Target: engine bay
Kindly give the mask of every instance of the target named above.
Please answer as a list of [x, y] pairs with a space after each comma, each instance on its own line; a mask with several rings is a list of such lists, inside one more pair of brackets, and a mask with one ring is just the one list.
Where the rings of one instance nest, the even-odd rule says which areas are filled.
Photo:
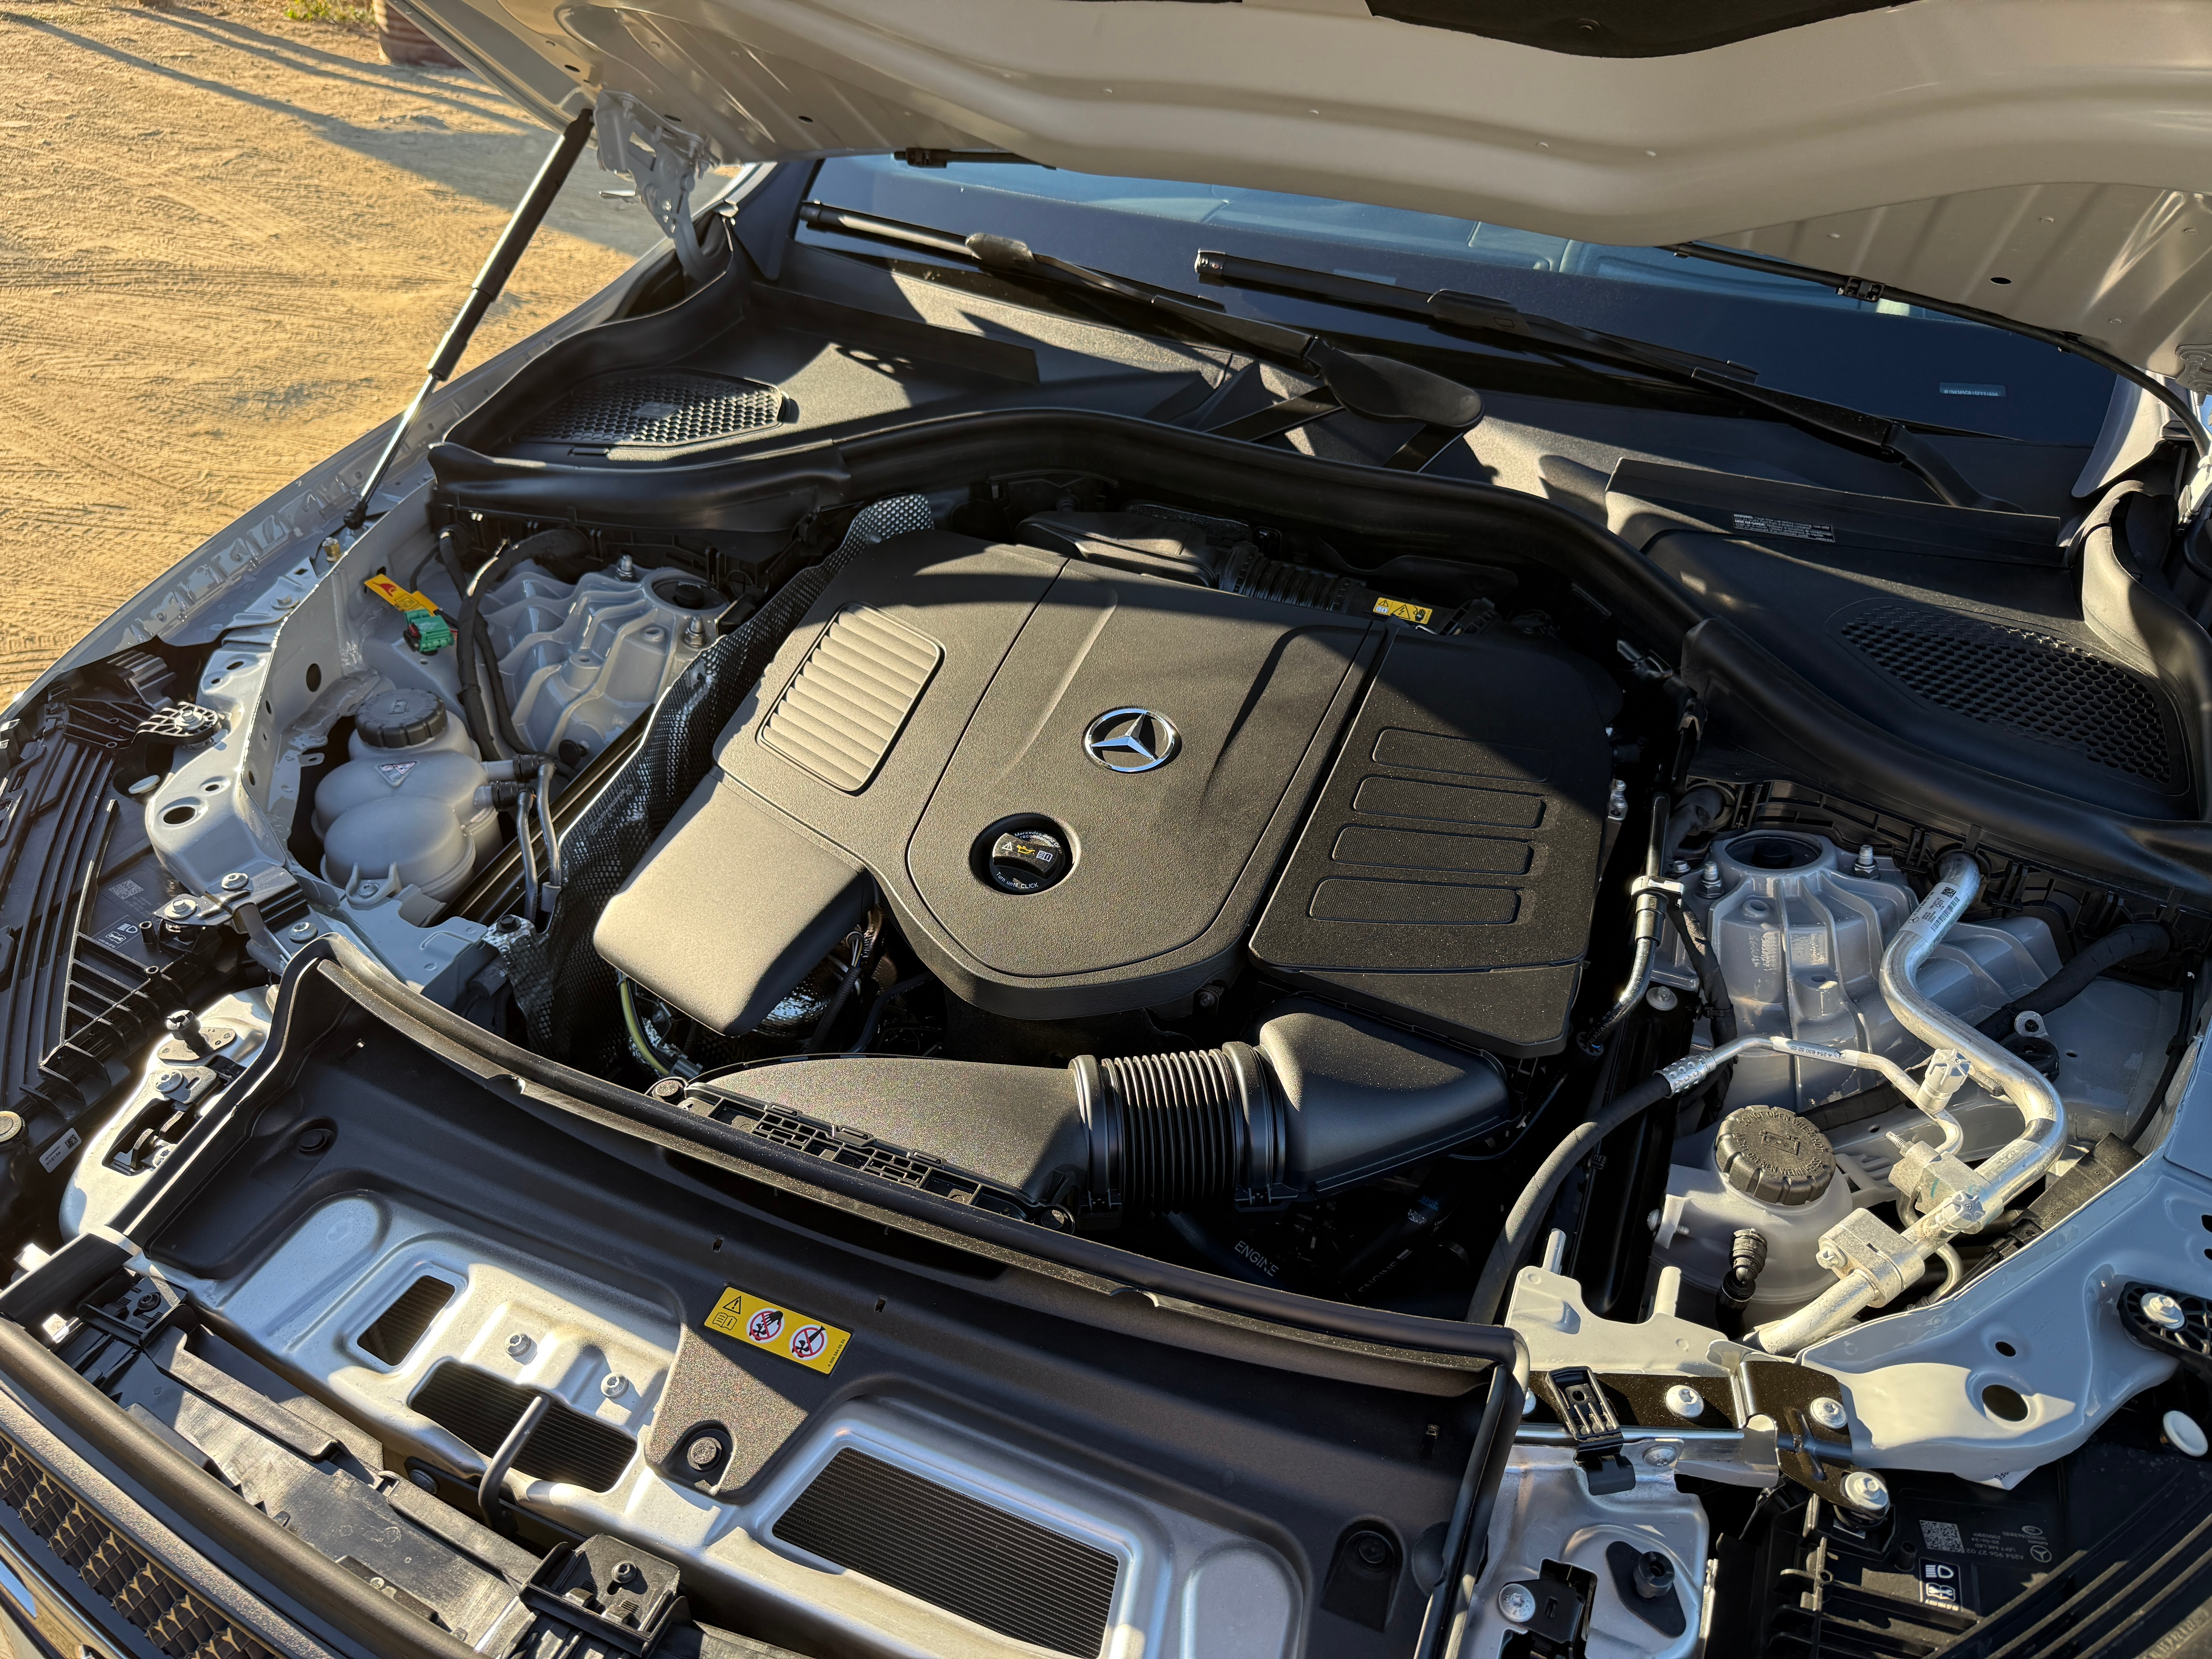
[[[2190, 714], [2152, 668], [2159, 638], [2092, 639], [2119, 582], [2180, 602], [2148, 553], [2163, 507], [2124, 488], [2025, 582], [2072, 586], [2077, 628], [2044, 634], [1994, 616], [1968, 580], [1898, 596], [1894, 549], [1822, 544], [1796, 659], [1768, 649], [1809, 550], [1717, 530], [1627, 462], [1615, 490], [1665, 520], [1645, 550], [1548, 503], [1071, 410], [964, 416], [781, 459], [636, 452], [566, 425], [526, 377], [436, 452], [431, 477], [356, 538], [331, 536], [199, 642], [149, 641], [58, 681], [8, 733], [11, 1237], [16, 1307], [70, 1369], [415, 1618], [501, 1656], [558, 1618], [624, 1652], [1367, 1654], [1472, 1654], [1757, 1652], [1871, 1621], [1948, 1639], [2060, 1594], [2043, 1538], [2124, 1555], [2148, 1521], [2212, 1498], [2188, 1447], [2212, 1379], [2212, 1113], [2196, 1060], [2212, 896], [2191, 823], [2094, 813], [2098, 767], [2161, 801], [2191, 778]], [[2057, 669], [2154, 701], [2142, 743], [2003, 696]], [[1937, 712], [1907, 731], [1847, 698], [1877, 672]], [[2136, 1485], [2141, 1504], [2097, 1508], [2075, 1468]]]

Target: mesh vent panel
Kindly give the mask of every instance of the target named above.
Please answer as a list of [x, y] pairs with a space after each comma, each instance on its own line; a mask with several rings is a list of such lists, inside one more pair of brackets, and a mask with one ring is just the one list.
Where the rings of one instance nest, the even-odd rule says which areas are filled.
[[2094, 763], [2168, 787], [2178, 782], [2165, 712], [2156, 694], [2130, 672], [2066, 641], [2029, 629], [1903, 606], [1886, 606], [1859, 611], [1841, 629], [1842, 636], [1900, 684], [1929, 702], [1984, 723], [2006, 727], [2042, 742], [2075, 750]]
[[182, 1583], [138, 1551], [94, 1510], [49, 1475], [11, 1440], [0, 1435], [0, 1501], [15, 1512], [86, 1584], [170, 1659], [276, 1659], [270, 1650], [232, 1624], [224, 1614], [195, 1597]]
[[783, 399], [777, 388], [750, 380], [696, 374], [672, 374], [623, 378], [578, 389], [521, 433], [520, 441], [668, 449], [731, 437], [776, 425]]

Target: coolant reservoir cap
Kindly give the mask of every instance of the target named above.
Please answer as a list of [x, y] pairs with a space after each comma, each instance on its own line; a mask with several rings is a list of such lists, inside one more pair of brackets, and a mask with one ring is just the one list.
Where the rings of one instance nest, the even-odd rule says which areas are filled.
[[356, 729], [364, 743], [378, 749], [410, 748], [437, 738], [447, 730], [448, 717], [446, 707], [432, 692], [417, 688], [404, 688], [374, 695], [361, 704], [356, 713]]
[[1713, 1151], [1717, 1170], [1732, 1188], [1759, 1201], [1791, 1207], [1811, 1203], [1825, 1194], [1836, 1172], [1835, 1157], [1823, 1133], [1792, 1111], [1769, 1106], [1751, 1106], [1729, 1113], [1719, 1125]]

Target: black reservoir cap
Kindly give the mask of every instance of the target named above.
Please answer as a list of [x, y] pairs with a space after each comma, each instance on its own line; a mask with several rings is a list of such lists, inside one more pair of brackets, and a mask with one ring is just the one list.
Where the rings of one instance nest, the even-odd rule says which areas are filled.
[[1788, 1207], [1811, 1203], [1824, 1194], [1837, 1170], [1834, 1155], [1823, 1133], [1792, 1111], [1770, 1106], [1751, 1106], [1729, 1113], [1719, 1126], [1714, 1148], [1716, 1168], [1732, 1188], [1763, 1202]]

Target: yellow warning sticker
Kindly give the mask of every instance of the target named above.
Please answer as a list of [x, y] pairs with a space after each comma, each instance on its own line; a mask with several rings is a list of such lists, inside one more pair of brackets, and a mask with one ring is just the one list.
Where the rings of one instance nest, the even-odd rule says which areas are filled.
[[402, 611], [430, 611], [437, 608], [434, 601], [423, 595], [404, 588], [384, 574], [380, 574], [366, 579], [364, 587]]
[[850, 1337], [848, 1332], [729, 1286], [704, 1321], [708, 1328], [751, 1344], [826, 1375], [833, 1370]]
[[1425, 625], [1434, 615], [1433, 608], [1417, 605], [1411, 602], [1386, 597], [1377, 597], [1373, 606], [1373, 614], [1392, 616], [1419, 625]]

